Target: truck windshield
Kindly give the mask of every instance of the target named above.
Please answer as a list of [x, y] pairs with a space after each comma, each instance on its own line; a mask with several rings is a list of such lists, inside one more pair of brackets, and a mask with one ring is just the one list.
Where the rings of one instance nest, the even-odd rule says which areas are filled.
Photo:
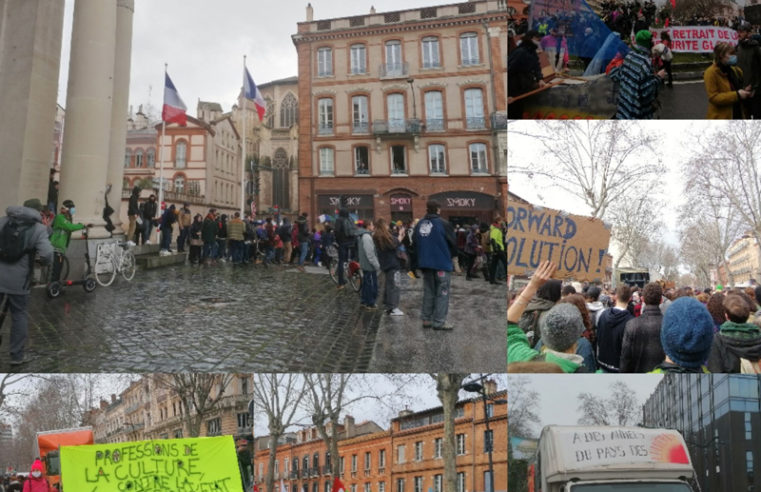
[[684, 483], [640, 482], [636, 483], [621, 483], [589, 484], [578, 484], [570, 486], [570, 492], [693, 492], [693, 490], [688, 484]]

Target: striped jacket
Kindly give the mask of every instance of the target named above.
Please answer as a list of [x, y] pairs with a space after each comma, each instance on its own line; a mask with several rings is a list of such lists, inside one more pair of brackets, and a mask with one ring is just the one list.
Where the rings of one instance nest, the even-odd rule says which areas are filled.
[[620, 84], [618, 97], [616, 119], [652, 119], [655, 111], [655, 106], [661, 81], [653, 72], [651, 60], [647, 49], [636, 45], [627, 54], [622, 65], [610, 74], [611, 78]]

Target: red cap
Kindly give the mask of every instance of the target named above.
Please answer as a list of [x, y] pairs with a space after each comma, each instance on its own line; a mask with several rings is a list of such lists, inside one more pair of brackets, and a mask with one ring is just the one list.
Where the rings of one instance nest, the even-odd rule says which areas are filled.
[[31, 471], [33, 471], [37, 470], [41, 471], [43, 470], [43, 466], [41, 461], [40, 459], [36, 459], [33, 463], [31, 467]]

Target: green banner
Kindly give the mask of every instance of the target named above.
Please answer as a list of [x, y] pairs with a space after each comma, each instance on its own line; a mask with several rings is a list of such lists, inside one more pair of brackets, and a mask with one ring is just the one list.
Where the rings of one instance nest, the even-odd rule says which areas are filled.
[[232, 435], [206, 438], [190, 438], [62, 447], [60, 455], [63, 490], [81, 492], [164, 492], [170, 491], [185, 492], [239, 492], [243, 489], [239, 472], [236, 450]]

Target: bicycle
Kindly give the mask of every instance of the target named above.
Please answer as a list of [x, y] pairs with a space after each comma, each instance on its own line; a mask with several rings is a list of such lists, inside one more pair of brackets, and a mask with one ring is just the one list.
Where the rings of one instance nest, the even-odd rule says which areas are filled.
[[96, 281], [102, 286], [106, 287], [112, 284], [115, 278], [117, 273], [121, 273], [122, 277], [127, 281], [131, 281], [134, 277], [136, 269], [136, 262], [134, 254], [128, 247], [127, 243], [122, 241], [115, 242], [103, 243], [98, 244], [96, 251], [96, 259], [94, 269]]
[[[353, 255], [352, 252], [354, 248], [353, 247], [348, 251], [350, 252], [348, 261], [344, 262], [344, 272], [350, 284], [355, 292], [359, 292], [361, 287], [362, 277], [362, 271], [358, 261], [352, 259]], [[334, 283], [338, 284], [337, 266], [338, 264], [338, 244], [336, 243], [327, 247], [325, 253], [329, 259], [328, 271], [330, 276]]]

